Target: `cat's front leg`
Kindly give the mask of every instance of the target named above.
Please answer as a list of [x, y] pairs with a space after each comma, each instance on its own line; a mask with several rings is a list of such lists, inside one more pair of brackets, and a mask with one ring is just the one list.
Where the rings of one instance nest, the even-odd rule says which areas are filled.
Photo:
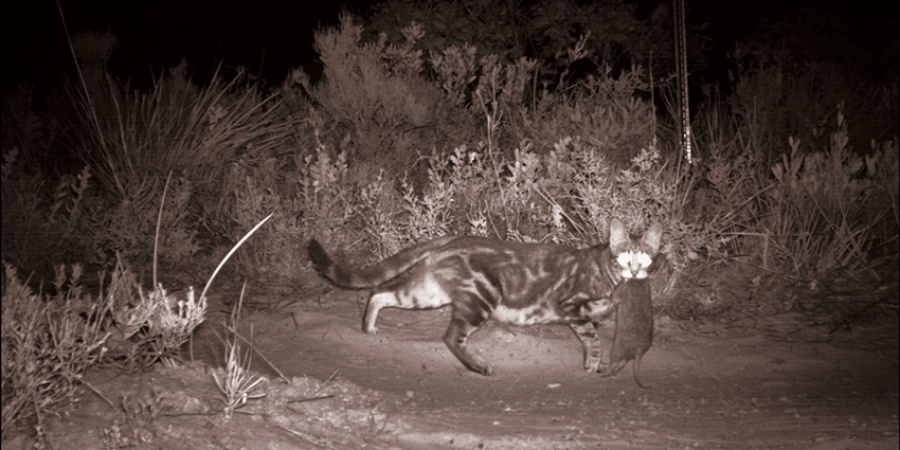
[[600, 340], [596, 326], [593, 322], [588, 321], [584, 322], [577, 322], [569, 323], [569, 325], [582, 343], [583, 351], [584, 369], [589, 373], [594, 373], [601, 369], [602, 349]]

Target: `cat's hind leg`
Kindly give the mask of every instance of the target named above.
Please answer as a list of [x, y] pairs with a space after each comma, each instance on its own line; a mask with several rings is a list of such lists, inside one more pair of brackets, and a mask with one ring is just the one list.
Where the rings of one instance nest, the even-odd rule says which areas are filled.
[[444, 336], [444, 341], [449, 349], [466, 368], [480, 374], [488, 376], [493, 373], [492, 367], [467, 351], [467, 339], [484, 324], [490, 316], [489, 312], [482, 312], [472, 311], [464, 308], [460, 310], [455, 303], [454, 306], [451, 321]]
[[369, 334], [377, 334], [377, 328], [375, 325], [379, 311], [385, 307], [396, 307], [400, 306], [399, 300], [394, 292], [389, 291], [387, 292], [379, 292], [372, 295], [368, 301], [363, 324], [363, 331]]
[[374, 334], [378, 333], [375, 324], [378, 314], [382, 308], [391, 307], [416, 310], [437, 308], [445, 306], [451, 303], [451, 298], [436, 279], [428, 274], [417, 277], [411, 277], [400, 284], [392, 286], [390, 290], [384, 290], [376, 292], [369, 299], [362, 329], [367, 333]]

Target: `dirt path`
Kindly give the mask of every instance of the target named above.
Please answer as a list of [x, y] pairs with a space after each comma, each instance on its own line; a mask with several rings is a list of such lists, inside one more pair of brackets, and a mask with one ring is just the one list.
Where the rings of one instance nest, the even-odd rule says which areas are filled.
[[487, 378], [465, 370], [440, 341], [448, 321], [448, 310], [426, 311], [383, 310], [379, 318], [380, 334], [374, 337], [360, 332], [362, 296], [337, 291], [319, 301], [328, 306], [318, 310], [297, 308], [279, 318], [261, 319], [256, 340], [285, 374], [338, 378], [384, 393], [395, 409], [397, 445], [406, 448], [821, 448], [898, 448], [898, 344], [897, 321], [832, 333], [798, 321], [792, 333], [784, 328], [794, 317], [775, 318], [780, 336], [770, 337], [772, 327], [763, 322], [737, 329], [703, 327], [706, 334], [660, 319], [654, 344], [644, 360], [642, 380], [653, 388], [642, 390], [632, 381], [630, 365], [615, 378], [602, 378], [581, 371], [580, 344], [565, 325], [522, 329], [491, 324], [470, 339], [470, 348], [494, 364], [495, 375]]
[[[289, 299], [294, 305], [276, 307], [277, 312], [255, 312], [248, 306], [240, 322], [256, 348], [287, 376], [287, 383], [272, 376], [257, 392], [266, 395], [246, 402], [231, 419], [222, 414], [222, 393], [213, 380], [210, 367], [222, 367], [221, 344], [210, 330], [225, 319], [222, 298], [237, 298], [238, 288], [212, 297], [209, 315], [193, 341], [200, 363], [170, 369], [159, 366], [146, 373], [129, 375], [107, 369], [89, 373], [85, 380], [110, 402], [88, 392], [72, 413], [43, 420], [44, 439], [37, 445], [29, 433], [3, 433], [3, 449], [136, 448], [177, 450], [220, 449], [564, 449], [898, 449], [898, 323], [895, 292], [871, 291], [823, 299], [827, 305], [849, 305], [861, 297], [864, 304], [887, 305], [865, 319], [854, 318], [852, 327], [836, 328], [808, 313], [764, 315], [713, 326], [658, 318], [654, 344], [643, 361], [642, 381], [653, 388], [641, 390], [632, 379], [630, 365], [616, 377], [604, 378], [582, 372], [579, 342], [566, 326], [518, 328], [490, 324], [472, 337], [469, 348], [492, 363], [496, 374], [487, 378], [465, 370], [440, 341], [448, 321], [448, 311], [383, 310], [379, 318], [380, 335], [372, 336], [359, 331], [363, 295], [335, 290], [324, 296], [286, 295], [252, 299], [262, 306]], [[265, 364], [257, 359], [252, 369], [266, 372]], [[611, 324], [604, 334], [606, 349], [612, 334]]]

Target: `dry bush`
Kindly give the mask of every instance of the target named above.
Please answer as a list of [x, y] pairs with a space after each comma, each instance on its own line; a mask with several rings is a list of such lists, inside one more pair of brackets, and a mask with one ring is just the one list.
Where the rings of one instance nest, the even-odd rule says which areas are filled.
[[541, 146], [549, 146], [566, 136], [578, 137], [587, 144], [599, 149], [608, 161], [617, 165], [628, 165], [644, 148], [648, 148], [655, 139], [656, 121], [651, 103], [636, 96], [638, 92], [647, 92], [649, 88], [644, 71], [639, 66], [629, 71], [624, 71], [615, 78], [607, 72], [596, 77], [591, 76], [582, 84], [568, 91], [562, 91], [556, 94], [545, 93], [522, 125], [522, 134]]
[[641, 233], [654, 222], [661, 222], [666, 231], [664, 252], [671, 268], [657, 285], [667, 293], [659, 299], [669, 298], [677, 287], [679, 276], [692, 261], [722, 257], [725, 253], [723, 248], [729, 241], [723, 221], [699, 223], [689, 222], [675, 209], [678, 186], [682, 181], [677, 174], [666, 170], [657, 150], [645, 150], [633, 159], [631, 166], [621, 169], [607, 161], [600, 150], [578, 139], [566, 138], [559, 141], [546, 156], [540, 156], [527, 144], [510, 152], [513, 156], [508, 159], [490, 156], [487, 148], [459, 147], [445, 157], [435, 156], [429, 159], [428, 183], [418, 191], [413, 191], [401, 179], [399, 191], [381, 177], [364, 187], [357, 203], [365, 218], [364, 225], [374, 248], [370, 258], [382, 258], [410, 244], [446, 234], [476, 234], [521, 241], [563, 243], [581, 247], [605, 242], [612, 218], [622, 220], [634, 234]]
[[759, 223], [759, 231], [766, 239], [769, 262], [803, 281], [821, 280], [826, 274], [838, 270], [852, 274], [868, 269], [873, 248], [897, 239], [895, 227], [893, 236], [885, 235], [897, 222], [897, 144], [889, 143], [867, 155], [854, 154], [848, 147], [849, 138], [843, 116], [838, 112], [838, 130], [831, 134], [831, 144], [820, 152], [802, 153], [800, 140], [790, 140], [791, 154], [782, 156], [781, 161], [773, 165], [774, 186], [763, 194], [770, 213]]
[[388, 44], [384, 38], [368, 43], [361, 43], [362, 27], [356, 24], [352, 17], [346, 15], [341, 17], [341, 26], [336, 29], [327, 29], [316, 33], [315, 46], [324, 65], [323, 81], [313, 87], [302, 72], [296, 71], [291, 77], [294, 82], [302, 86], [318, 106], [319, 122], [323, 130], [325, 122], [338, 125], [334, 132], [339, 135], [335, 140], [347, 145], [339, 147], [352, 160], [362, 164], [371, 163], [392, 173], [402, 173], [411, 167], [417, 158], [420, 148], [426, 148], [442, 140], [444, 127], [450, 115], [439, 90], [421, 76], [423, 58], [420, 50], [413, 49], [414, 44], [421, 36], [421, 30], [414, 25], [404, 28], [405, 41], [399, 44]]
[[342, 244], [351, 242], [355, 234], [346, 228], [357, 208], [352, 201], [358, 188], [348, 175], [348, 162], [345, 154], [336, 152], [320, 143], [312, 154], [292, 154], [285, 158], [271, 158], [255, 161], [241, 159], [233, 165], [225, 183], [235, 185], [233, 193], [223, 201], [223, 214], [228, 214], [233, 224], [233, 235], [228, 238], [235, 242], [245, 230], [255, 225], [259, 217], [275, 212], [269, 225], [258, 232], [252, 241], [247, 242], [238, 252], [239, 262], [243, 268], [257, 273], [290, 279], [296, 277], [306, 263], [304, 247], [309, 236], [316, 235], [328, 243], [336, 240]]
[[105, 268], [112, 268], [118, 258], [123, 258], [133, 264], [139, 264], [143, 267], [149, 265], [151, 256], [155, 250], [166, 267], [183, 267], [199, 250], [198, 229], [191, 207], [193, 185], [184, 178], [174, 179], [169, 189], [169, 197], [163, 210], [158, 245], [154, 241], [159, 208], [163, 192], [162, 182], [145, 177], [145, 186], [130, 188], [131, 196], [117, 201], [96, 199], [88, 207], [89, 212], [85, 218], [86, 228], [82, 233], [88, 237], [87, 244], [91, 262]]
[[89, 296], [83, 294], [80, 286], [81, 266], [72, 266], [68, 275], [64, 266], [58, 266], [54, 283], [55, 295], [35, 294], [19, 280], [14, 268], [5, 264], [2, 304], [2, 389], [2, 431], [19, 426], [41, 427], [44, 416], [65, 410], [81, 398], [79, 384], [84, 371], [105, 358], [110, 332], [103, 327], [101, 318], [110, 313], [109, 303], [92, 303]]
[[152, 253], [156, 217], [166, 175], [173, 171], [177, 176], [174, 186], [174, 200], [165, 210], [158, 251], [164, 264], [179, 265], [201, 250], [197, 237], [200, 229], [221, 233], [234, 224], [223, 222], [219, 207], [223, 196], [231, 195], [230, 186], [220, 183], [224, 174], [239, 156], [250, 158], [265, 156], [288, 141], [291, 122], [277, 116], [279, 103], [273, 96], [263, 97], [257, 86], [247, 85], [242, 72], [226, 83], [217, 72], [206, 86], [197, 86], [191, 82], [183, 63], [156, 80], [148, 92], [133, 91], [108, 78], [83, 84], [74, 101], [80, 112], [72, 149], [91, 169], [98, 191], [89, 203], [90, 213], [82, 225], [82, 233], [88, 237], [92, 261], [108, 268], [114, 264], [116, 253], [132, 260]]
[[112, 364], [131, 370], [143, 370], [158, 362], [171, 362], [179, 359], [180, 348], [204, 319], [206, 303], [204, 298], [196, 299], [190, 289], [182, 300], [169, 294], [160, 286], [146, 294], [135, 282], [134, 277], [119, 263], [113, 272], [107, 290], [96, 297], [83, 293], [80, 283], [82, 266], [72, 266], [69, 275], [64, 266], [57, 267], [53, 295], [35, 294], [19, 280], [12, 266], [6, 265], [2, 304], [2, 380], [3, 428], [28, 424], [40, 426], [44, 415], [63, 411], [79, 400], [82, 373], [95, 364]]

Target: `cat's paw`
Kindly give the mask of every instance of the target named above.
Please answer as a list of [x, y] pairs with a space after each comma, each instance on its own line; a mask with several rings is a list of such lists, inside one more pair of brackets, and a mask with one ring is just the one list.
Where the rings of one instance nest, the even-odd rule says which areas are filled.
[[595, 373], [599, 371], [602, 367], [601, 362], [599, 357], [597, 358], [591, 358], [584, 361], [584, 368], [587, 373]]

